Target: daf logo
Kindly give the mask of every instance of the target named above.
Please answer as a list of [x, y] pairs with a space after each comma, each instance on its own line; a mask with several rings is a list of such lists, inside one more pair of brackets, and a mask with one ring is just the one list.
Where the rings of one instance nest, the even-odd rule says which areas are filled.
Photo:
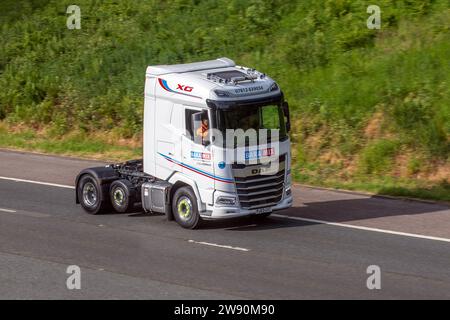
[[261, 168], [253, 169], [251, 170], [251, 174], [254, 175], [265, 173], [271, 172], [270, 167], [259, 167]]

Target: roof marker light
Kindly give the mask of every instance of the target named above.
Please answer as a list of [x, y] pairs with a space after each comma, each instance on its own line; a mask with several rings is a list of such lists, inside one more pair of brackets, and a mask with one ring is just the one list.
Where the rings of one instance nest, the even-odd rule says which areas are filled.
[[224, 91], [216, 89], [215, 91], [214, 89], [214, 93], [219, 97], [228, 97], [230, 96], [229, 92]]
[[274, 91], [278, 90], [279, 88], [277, 84], [277, 83], [274, 82], [271, 86], [270, 89], [271, 92]]

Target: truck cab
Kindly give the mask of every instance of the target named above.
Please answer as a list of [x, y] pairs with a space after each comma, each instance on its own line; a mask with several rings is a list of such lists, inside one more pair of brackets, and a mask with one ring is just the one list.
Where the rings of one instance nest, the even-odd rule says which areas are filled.
[[[268, 216], [273, 211], [285, 209], [292, 205], [290, 164], [291, 158], [289, 132], [290, 128], [289, 107], [277, 83], [265, 74], [249, 68], [238, 66], [228, 58], [187, 64], [150, 66], [146, 69], [143, 136], [143, 158], [138, 167], [129, 166], [124, 172], [124, 165], [110, 165], [111, 180], [129, 180], [121, 195], [131, 202], [140, 202], [145, 211], [152, 211], [152, 194], [158, 195], [161, 210], [185, 228], [196, 228], [201, 220], [229, 218], [248, 215]], [[110, 190], [109, 195], [112, 206], [116, 209], [114, 192]], [[98, 194], [103, 194], [102, 188], [100, 183]], [[134, 172], [134, 179], [126, 176]], [[131, 200], [126, 193], [134, 193]], [[83, 198], [83, 191], [76, 199]], [[81, 173], [77, 179], [78, 184]]]

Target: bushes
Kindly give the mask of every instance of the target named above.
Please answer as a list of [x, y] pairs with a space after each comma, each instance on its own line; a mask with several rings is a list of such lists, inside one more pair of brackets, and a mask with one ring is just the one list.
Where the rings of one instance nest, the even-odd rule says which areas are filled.
[[398, 142], [383, 139], [371, 143], [364, 148], [363, 149], [360, 154], [359, 165], [359, 169], [360, 173], [365, 174], [382, 174], [387, 172], [392, 166], [394, 158], [398, 151], [399, 146]]
[[87, 132], [113, 131], [126, 138], [140, 135], [142, 128], [142, 113], [145, 69], [147, 65], [186, 62], [229, 56], [241, 64], [255, 67], [277, 79], [293, 109], [292, 116], [303, 125], [293, 128], [300, 144], [306, 139], [320, 135], [320, 148], [297, 147], [302, 164], [313, 163], [320, 170], [322, 165], [316, 159], [324, 152], [340, 153], [348, 162], [360, 154], [360, 169], [367, 173], [387, 172], [394, 145], [389, 139], [374, 142], [363, 135], [364, 124], [378, 111], [386, 115], [385, 133], [404, 147], [426, 153], [426, 157], [443, 161], [450, 157], [450, 22], [450, 5], [448, 0], [379, 0], [377, 4], [382, 8], [382, 30], [367, 30], [366, 25], [368, 0], [276, 1], [213, 0], [145, 1], [129, 0], [108, 2], [79, 0], [82, 19], [82, 30], [67, 30], [66, 23], [68, 2], [35, 0], [29, 2], [5, 0], [0, 3], [1, 16], [0, 77], [0, 118], [13, 123], [25, 123], [33, 127], [50, 127], [53, 135], [60, 135], [72, 130]]

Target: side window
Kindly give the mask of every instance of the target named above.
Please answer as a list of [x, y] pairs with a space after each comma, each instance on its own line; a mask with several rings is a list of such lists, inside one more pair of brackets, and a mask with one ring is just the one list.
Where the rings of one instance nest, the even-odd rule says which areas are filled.
[[185, 119], [186, 135], [192, 140], [196, 143], [205, 145], [209, 144], [209, 122], [208, 113], [206, 110], [202, 110], [186, 109], [185, 112]]

